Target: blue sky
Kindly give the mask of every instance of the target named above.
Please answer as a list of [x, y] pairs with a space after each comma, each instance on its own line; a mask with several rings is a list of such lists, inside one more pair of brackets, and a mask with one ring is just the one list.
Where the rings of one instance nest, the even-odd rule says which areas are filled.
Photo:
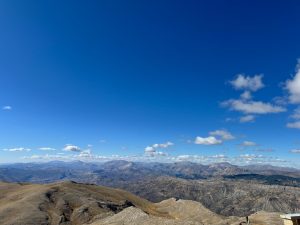
[[0, 1], [0, 162], [52, 160], [57, 159], [70, 160], [74, 159], [89, 160], [119, 159], [170, 161], [188, 160], [206, 163], [224, 161], [239, 163], [267, 163], [300, 167], [298, 161], [300, 157], [300, 109], [300, 73], [297, 66], [300, 55], [300, 19], [298, 11], [299, 1], [241, 1], [237, 0], [199, 1], [13, 1]]

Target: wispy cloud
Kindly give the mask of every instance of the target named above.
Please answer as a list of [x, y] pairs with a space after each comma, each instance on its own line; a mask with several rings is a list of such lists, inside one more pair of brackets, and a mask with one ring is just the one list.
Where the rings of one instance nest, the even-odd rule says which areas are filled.
[[223, 154], [219, 154], [211, 156], [212, 158], [219, 159], [225, 159], [223, 160], [228, 159], [228, 158], [229, 157]]
[[294, 149], [289, 152], [293, 153], [300, 154], [300, 149]]
[[288, 101], [289, 103], [288, 98], [287, 96], [277, 96], [273, 98], [273, 102], [277, 105], [281, 105], [284, 106], [288, 105]]
[[241, 112], [245, 114], [265, 114], [276, 113], [285, 112], [286, 110], [287, 109], [281, 106], [277, 106], [270, 103], [267, 103], [259, 101], [247, 101], [240, 99], [231, 99], [223, 102], [222, 102], [221, 106], [226, 107], [228, 107], [230, 110], [237, 111]]
[[300, 121], [294, 121], [296, 122], [291, 122], [287, 123], [286, 127], [287, 126], [289, 128], [291, 128], [300, 129]]
[[168, 153], [160, 151], [156, 151], [154, 152], [150, 154], [148, 154], [152, 157], [163, 157], [168, 156]]
[[3, 151], [16, 152], [27, 152], [31, 151], [31, 149], [22, 147], [18, 147], [16, 148], [7, 148], [3, 149]]
[[8, 106], [3, 106], [2, 109], [3, 110], [9, 111], [12, 110], [12, 107], [7, 105]]
[[300, 107], [296, 108], [291, 116], [291, 118], [295, 119], [299, 119], [300, 121]]
[[231, 140], [236, 138], [228, 131], [226, 130], [217, 130], [209, 132], [209, 135], [216, 137], [220, 137], [223, 140]]
[[240, 146], [247, 147], [259, 146], [258, 145], [258, 144], [254, 142], [250, 141], [245, 141], [241, 143]]
[[240, 117], [240, 123], [247, 123], [255, 121], [255, 118], [257, 118], [253, 115], [247, 115]]
[[33, 161], [45, 161], [60, 160], [64, 161], [75, 160], [72, 157], [65, 155], [57, 153], [58, 154], [50, 154], [42, 155], [38, 155], [34, 154], [36, 155], [27, 156], [23, 156], [22, 159]]
[[44, 151], [55, 151], [56, 149], [55, 148], [47, 147], [40, 147], [39, 150]]
[[243, 160], [247, 162], [251, 162], [258, 159], [263, 159], [266, 157], [262, 155], [248, 154], [243, 154], [238, 157], [238, 158]]
[[274, 152], [275, 150], [271, 148], [258, 148], [260, 149], [256, 149], [253, 151], [260, 152], [264, 152], [269, 153], [267, 152], [271, 153], [269, 152]]

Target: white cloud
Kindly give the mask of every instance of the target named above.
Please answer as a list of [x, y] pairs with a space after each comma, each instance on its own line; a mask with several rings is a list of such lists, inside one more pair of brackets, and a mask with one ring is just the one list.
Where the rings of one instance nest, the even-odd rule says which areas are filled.
[[151, 146], [147, 146], [144, 151], [147, 153], [156, 152], [156, 149], [155, 148]]
[[292, 122], [287, 123], [286, 127], [287, 126], [289, 128], [291, 128], [300, 129], [300, 107], [299, 107], [295, 109], [293, 113], [290, 117], [295, 120]]
[[253, 115], [247, 115], [240, 117], [240, 122], [242, 123], [253, 122], [255, 120], [255, 116]]
[[263, 75], [255, 75], [252, 77], [241, 74], [239, 74], [235, 80], [230, 81], [231, 85], [236, 89], [239, 90], [243, 90], [256, 91], [264, 87], [264, 85], [262, 81]]
[[270, 103], [266, 103], [259, 101], [244, 101], [240, 99], [231, 99], [222, 103], [222, 106], [228, 107], [232, 110], [241, 112], [247, 114], [263, 114], [276, 113], [285, 112], [286, 110], [285, 108], [281, 106], [277, 106], [273, 105]]
[[228, 131], [223, 129], [220, 130], [217, 130], [209, 132], [209, 136], [207, 137], [203, 137], [197, 136], [194, 141], [195, 144], [204, 145], [218, 145], [223, 143], [223, 141], [226, 141], [231, 140], [236, 138]]
[[162, 148], [167, 148], [174, 145], [175, 144], [169, 141], [165, 142], [167, 143], [155, 144], [151, 145], [153, 146], [148, 146], [144, 149], [145, 153], [153, 153], [157, 152], [157, 149]]
[[47, 147], [40, 147], [39, 150], [46, 151], [55, 151], [56, 149], [55, 148]]
[[[285, 88], [288, 92], [288, 99], [290, 103], [295, 104], [299, 104], [300, 102], [300, 59], [298, 59], [298, 63], [296, 67], [296, 71], [294, 76], [290, 79], [285, 82]], [[295, 121], [287, 123], [286, 127], [291, 128], [300, 129], [300, 107], [299, 107], [295, 109], [293, 114], [291, 116]]]
[[79, 147], [75, 145], [68, 144], [62, 149], [65, 151], [80, 152], [81, 151], [80, 147]]
[[221, 137], [222, 140], [231, 140], [236, 138], [229, 132], [225, 130], [217, 130], [215, 131], [209, 132], [209, 135], [216, 137]]
[[31, 151], [31, 149], [22, 147], [18, 147], [16, 148], [7, 148], [3, 149], [3, 151], [16, 152], [27, 152]]
[[242, 98], [240, 99], [248, 100], [252, 98], [251, 92], [250, 91], [246, 91], [242, 93], [240, 97]]
[[167, 148], [174, 145], [172, 142], [168, 141], [169, 142], [158, 144], [154, 144], [151, 146], [147, 146], [144, 150], [145, 154], [152, 157], [158, 157], [162, 156], [164, 157], [168, 155], [167, 153], [160, 151], [158, 151], [158, 149], [163, 148]]
[[254, 142], [250, 141], [244, 141], [244, 142], [239, 145], [246, 147], [257, 146], [258, 146], [258, 144]]
[[293, 153], [300, 154], [300, 149], [294, 149], [289, 152]]
[[300, 103], [300, 60], [298, 60], [298, 64], [296, 69], [296, 73], [294, 77], [290, 80], [288, 80], [287, 79], [285, 88], [288, 90], [289, 94], [289, 99], [291, 103]]
[[4, 106], [3, 105], [2, 110], [8, 110], [6, 111], [12, 110], [12, 107], [10, 106]]
[[287, 123], [286, 127], [287, 126], [289, 128], [291, 128], [300, 129], [300, 121], [295, 121], [297, 122], [293, 122]]
[[205, 137], [206, 138], [200, 137], [199, 136], [197, 137], [196, 138], [194, 142], [195, 144], [206, 145], [218, 145], [223, 143], [223, 141], [221, 140], [219, 140], [213, 136]]
[[277, 104], [273, 104], [268, 102], [256, 101], [252, 99], [252, 93], [264, 87], [262, 80], [263, 76], [261, 75], [256, 75], [252, 77], [243, 75], [244, 74], [239, 74], [235, 80], [230, 81], [231, 85], [236, 89], [245, 91], [240, 95], [240, 98], [236, 99], [230, 99], [225, 101], [221, 103], [221, 106], [226, 107], [233, 111], [237, 111], [246, 114], [253, 114], [249, 115], [242, 116], [239, 120], [241, 123], [252, 122], [255, 120], [255, 114], [271, 114], [285, 112], [287, 109], [283, 105]]

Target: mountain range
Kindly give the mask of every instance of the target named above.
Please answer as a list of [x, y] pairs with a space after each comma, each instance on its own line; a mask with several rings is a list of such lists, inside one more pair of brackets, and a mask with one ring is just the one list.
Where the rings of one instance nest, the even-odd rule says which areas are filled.
[[106, 186], [116, 188], [121, 188], [149, 201], [157, 203], [171, 198], [178, 199], [196, 201], [214, 213], [225, 216], [236, 216], [241, 217], [248, 216], [258, 211], [291, 213], [300, 211], [300, 170], [293, 168], [276, 167], [268, 165], [256, 165], [242, 166], [232, 165], [228, 163], [218, 163], [209, 165], [205, 165], [189, 162], [167, 163], [157, 163], [131, 162], [119, 160], [100, 163], [91, 163], [79, 161], [69, 162], [54, 161], [45, 163], [24, 163], [0, 165], [0, 180], [4, 182], [24, 182], [40, 184], [48, 184], [63, 181], [72, 181]]

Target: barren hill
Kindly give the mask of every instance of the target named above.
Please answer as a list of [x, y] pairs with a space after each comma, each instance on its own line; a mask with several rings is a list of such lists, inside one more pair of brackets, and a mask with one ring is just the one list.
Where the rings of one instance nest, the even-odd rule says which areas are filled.
[[[205, 208], [202, 204], [194, 201], [169, 199], [158, 203], [153, 203], [138, 197], [125, 191], [95, 185], [81, 184], [73, 182], [62, 182], [60, 183], [42, 185], [34, 184], [0, 183], [0, 225], [80, 225], [84, 224], [101, 225], [138, 225], [142, 224], [149, 225], [169, 225], [173, 224], [182, 225], [213, 225], [238, 224], [245, 219], [237, 217], [226, 217], [218, 215]], [[282, 225], [278, 213], [266, 213], [260, 212], [249, 217], [253, 220], [253, 225], [265, 225], [269, 224], [278, 225]]]
[[91, 185], [85, 185], [72, 182], [63, 182], [61, 183], [45, 185], [29, 184], [22, 184], [0, 183], [0, 224], [15, 225], [19, 225], [24, 224], [28, 225], [47, 224], [82, 224], [91, 221], [97, 217], [105, 217], [119, 212], [128, 207], [133, 206], [137, 207], [149, 214], [161, 216], [168, 216], [168, 214], [157, 211], [155, 205], [148, 201], [121, 190]]

